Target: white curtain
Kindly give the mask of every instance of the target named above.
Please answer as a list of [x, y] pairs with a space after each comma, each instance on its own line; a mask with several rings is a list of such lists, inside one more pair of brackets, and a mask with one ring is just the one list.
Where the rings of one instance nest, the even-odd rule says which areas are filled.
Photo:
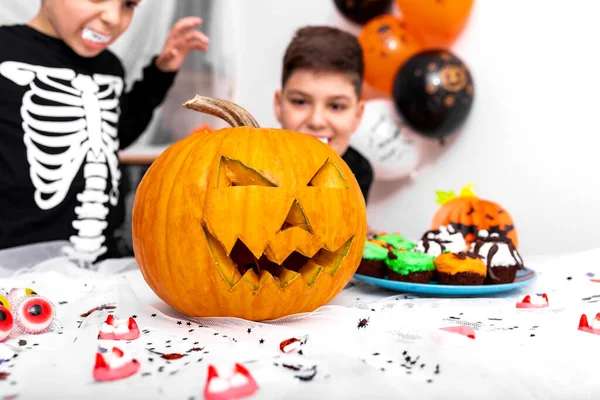
[[190, 15], [201, 16], [204, 22], [199, 29], [206, 33], [210, 39], [209, 50], [205, 53], [197, 52], [189, 56], [179, 73], [173, 88], [164, 104], [159, 125], [153, 135], [150, 143], [165, 144], [181, 139], [189, 134], [195, 127], [207, 123], [216, 129], [227, 125], [215, 117], [184, 109], [181, 104], [199, 94], [231, 100], [235, 100], [235, 61], [236, 43], [235, 30], [231, 29], [237, 24], [237, 14], [231, 12], [235, 7], [236, 0], [171, 0], [172, 3], [176, 3], [173, 14], [173, 24], [177, 19]]

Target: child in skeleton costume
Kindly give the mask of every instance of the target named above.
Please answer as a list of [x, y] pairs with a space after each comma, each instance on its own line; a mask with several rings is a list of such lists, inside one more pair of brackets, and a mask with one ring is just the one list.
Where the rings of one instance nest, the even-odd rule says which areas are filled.
[[177, 71], [190, 51], [207, 49], [208, 37], [193, 28], [202, 23], [199, 17], [189, 17], [181, 20], [172, 28], [161, 53], [143, 70], [143, 78], [126, 94], [124, 87], [124, 70], [118, 58], [107, 49], [128, 27], [135, 7], [140, 1], [110, 0], [43, 0], [38, 15], [26, 25], [0, 26], [0, 171], [0, 249], [35, 243], [58, 240], [69, 240], [72, 245], [65, 248], [66, 254], [81, 264], [88, 266], [102, 259], [118, 256], [114, 231], [124, 220], [123, 196], [120, 190], [121, 174], [117, 151], [133, 143], [146, 128], [152, 117], [154, 109], [162, 102], [172, 84]]

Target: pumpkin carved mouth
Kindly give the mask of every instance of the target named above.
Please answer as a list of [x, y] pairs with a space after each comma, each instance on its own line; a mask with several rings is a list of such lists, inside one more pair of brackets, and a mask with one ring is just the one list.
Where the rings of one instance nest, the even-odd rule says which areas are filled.
[[347, 255], [352, 243], [354, 235], [337, 249], [332, 250], [324, 246], [314, 254], [310, 255], [303, 254], [298, 251], [294, 251], [279, 263], [268, 244], [258, 259], [239, 238], [229, 254], [218, 240], [209, 231], [203, 224], [204, 231], [213, 258], [224, 279], [233, 287], [241, 281], [245, 282], [257, 290], [268, 280], [272, 277], [282, 288], [301, 275], [309, 288], [323, 271], [333, 275]]

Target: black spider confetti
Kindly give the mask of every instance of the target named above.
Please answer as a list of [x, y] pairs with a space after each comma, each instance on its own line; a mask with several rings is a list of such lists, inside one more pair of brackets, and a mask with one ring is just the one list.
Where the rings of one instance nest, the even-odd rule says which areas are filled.
[[359, 321], [357, 327], [358, 329], [362, 328], [366, 328], [368, 325], [370, 317], [369, 317], [365, 319], [359, 319]]
[[[295, 372], [294, 377], [302, 381], [312, 381], [317, 374], [317, 365], [313, 365], [312, 367], [305, 367], [301, 365], [282, 364], [282, 367], [289, 369]], [[275, 366], [278, 366], [278, 363], [274, 363]]]

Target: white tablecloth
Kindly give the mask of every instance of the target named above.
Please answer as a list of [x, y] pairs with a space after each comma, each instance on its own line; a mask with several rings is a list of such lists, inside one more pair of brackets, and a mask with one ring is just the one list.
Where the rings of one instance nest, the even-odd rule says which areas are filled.
[[[160, 301], [147, 286], [132, 259], [105, 261], [96, 272], [79, 269], [64, 259], [56, 258], [16, 275], [0, 270], [0, 288], [30, 287], [54, 302], [62, 329], [39, 335], [17, 335], [0, 346], [0, 399], [202, 399], [209, 364], [225, 376], [236, 362], [247, 368], [259, 386], [254, 398], [269, 399], [339, 399], [600, 399], [600, 336], [578, 330], [580, 316], [585, 313], [591, 322], [600, 310], [600, 270], [600, 249], [579, 253], [525, 260], [528, 267], [538, 272], [539, 278], [532, 285], [507, 294], [478, 298], [431, 298], [390, 292], [353, 280], [344, 291], [329, 304], [312, 313], [294, 316], [266, 324], [234, 319], [188, 320]], [[113, 382], [95, 382], [92, 375], [96, 352], [115, 344], [141, 362], [140, 372], [130, 378]], [[134, 316], [142, 332], [141, 337], [129, 343], [98, 341], [97, 335], [109, 311], [104, 309], [82, 319], [81, 314], [107, 302], [117, 305], [114, 314], [118, 319]], [[516, 303], [525, 295], [547, 293], [551, 307], [537, 310], [516, 309]], [[302, 339], [301, 352], [286, 354], [280, 350], [280, 342], [291, 337]], [[459, 325], [473, 327], [475, 339], [439, 329]], [[160, 354], [183, 353], [182, 359], [166, 360]], [[366, 326], [359, 327], [359, 320], [367, 320]]]

